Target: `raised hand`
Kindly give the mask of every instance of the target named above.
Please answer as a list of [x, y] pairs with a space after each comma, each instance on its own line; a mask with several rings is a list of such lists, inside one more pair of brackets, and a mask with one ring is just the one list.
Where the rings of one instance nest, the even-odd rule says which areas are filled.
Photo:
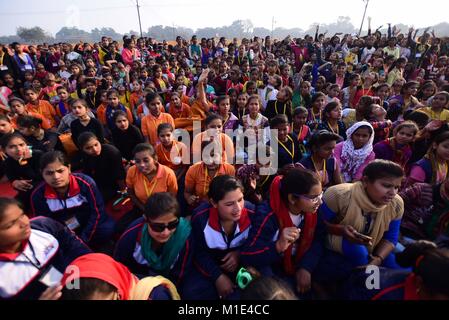
[[210, 70], [211, 69], [207, 68], [203, 70], [198, 80], [199, 83], [203, 83], [208, 80], [207, 79], [210, 71]]

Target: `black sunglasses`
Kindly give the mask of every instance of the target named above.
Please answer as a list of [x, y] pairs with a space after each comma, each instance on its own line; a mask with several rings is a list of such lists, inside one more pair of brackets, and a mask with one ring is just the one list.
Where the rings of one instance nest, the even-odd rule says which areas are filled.
[[167, 224], [156, 223], [152, 223], [148, 222], [149, 227], [155, 232], [160, 233], [162, 233], [166, 228], [170, 231], [176, 229], [179, 224], [179, 219], [175, 219], [177, 220], [171, 222]]

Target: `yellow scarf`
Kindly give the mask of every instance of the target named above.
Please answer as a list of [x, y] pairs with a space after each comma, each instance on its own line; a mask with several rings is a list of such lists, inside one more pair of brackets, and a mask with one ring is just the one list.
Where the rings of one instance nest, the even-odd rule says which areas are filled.
[[173, 300], [180, 300], [180, 297], [174, 284], [169, 280], [161, 276], [157, 276], [153, 277], [147, 277], [139, 281], [134, 287], [132, 291], [131, 300], [148, 300], [154, 288], [160, 285], [162, 285], [168, 289], [170, 293]]
[[[388, 230], [390, 222], [401, 218], [404, 211], [404, 206], [402, 198], [398, 195], [388, 205], [382, 206], [375, 206], [368, 197], [362, 182], [358, 182], [351, 184], [342, 184], [329, 188], [324, 195], [323, 200], [326, 204], [337, 216], [337, 223], [341, 225], [352, 225], [358, 232], [363, 233], [365, 225], [365, 220], [362, 213], [368, 213], [375, 214], [374, 223], [371, 232], [369, 236], [373, 238], [373, 246], [367, 247], [370, 254], [382, 239], [384, 234]], [[328, 244], [330, 249], [337, 252], [342, 253], [342, 236], [328, 235]]]

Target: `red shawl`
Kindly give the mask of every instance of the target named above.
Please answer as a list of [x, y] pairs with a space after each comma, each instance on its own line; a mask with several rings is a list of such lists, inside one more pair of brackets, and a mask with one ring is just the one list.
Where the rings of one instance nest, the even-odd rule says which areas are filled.
[[[295, 257], [292, 257], [292, 246], [291, 244], [285, 252], [283, 260], [284, 268], [287, 274], [291, 275], [295, 275], [295, 266], [302, 258], [311, 246], [314, 238], [315, 229], [317, 224], [317, 213], [305, 213], [305, 224], [304, 228], [301, 232], [300, 237], [297, 241], [298, 245]], [[280, 195], [280, 187], [283, 176], [279, 176], [274, 179], [270, 189], [270, 205], [278, 220], [280, 233], [285, 228], [292, 227], [294, 226], [289, 214], [289, 210], [285, 205]]]

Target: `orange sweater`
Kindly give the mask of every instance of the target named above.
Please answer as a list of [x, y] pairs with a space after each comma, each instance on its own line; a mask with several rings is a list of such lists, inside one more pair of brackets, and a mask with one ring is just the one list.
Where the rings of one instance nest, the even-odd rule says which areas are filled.
[[37, 105], [36, 105], [29, 103], [26, 106], [27, 111], [39, 114], [49, 121], [50, 127], [56, 127], [57, 125], [55, 117], [57, 115], [56, 112], [55, 108], [47, 101], [43, 100], [39, 100]]
[[169, 110], [170, 116], [171, 114], [174, 119], [183, 118], [191, 118], [192, 116], [192, 112], [190, 106], [184, 103], [183, 102], [180, 109], [177, 109], [171, 102], [169, 105]]
[[174, 120], [170, 114], [166, 113], [161, 113], [157, 119], [151, 114], [143, 118], [141, 122], [141, 127], [144, 137], [148, 138], [149, 143], [156, 147], [160, 142], [157, 133], [157, 129], [160, 124], [165, 123], [170, 123], [175, 128]]
[[[107, 105], [102, 103], [97, 109], [97, 118], [100, 122], [102, 124], [105, 126], [107, 126], [107, 119], [106, 115]], [[133, 121], [133, 117], [131, 111], [127, 108], [125, 108], [126, 110], [128, 120], [132, 125]]]
[[143, 95], [140, 91], [140, 93], [133, 92], [130, 97], [130, 103], [131, 111], [134, 112], [134, 111], [139, 105], [139, 101], [142, 97]]

